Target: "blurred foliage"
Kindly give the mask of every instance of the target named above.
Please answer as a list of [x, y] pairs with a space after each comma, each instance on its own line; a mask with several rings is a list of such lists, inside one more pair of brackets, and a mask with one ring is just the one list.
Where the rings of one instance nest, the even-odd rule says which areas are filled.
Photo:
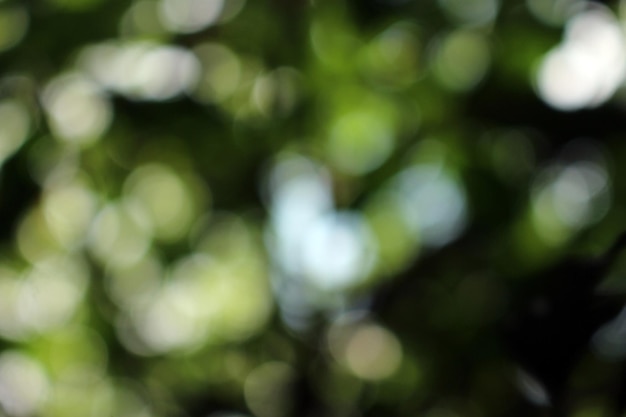
[[[0, 0], [0, 414], [8, 416], [225, 417], [352, 416], [517, 416], [570, 409], [566, 415], [593, 416], [623, 408], [625, 337], [621, 294], [626, 288], [624, 261], [603, 268], [599, 289], [613, 294], [596, 316], [595, 295], [573, 296], [592, 271], [563, 260], [569, 255], [600, 257], [626, 225], [626, 147], [623, 142], [626, 3], [573, 0], [436, 0], [253, 0]], [[557, 314], [556, 325], [516, 328], [520, 343], [511, 347], [507, 334], [527, 304], [537, 316]], [[564, 366], [556, 372], [541, 352], [516, 351], [538, 337], [548, 344], [559, 338]], [[553, 306], [551, 298], [531, 298], [527, 289], [555, 282], [567, 302]], [[564, 397], [552, 390], [557, 373], [566, 386]]]

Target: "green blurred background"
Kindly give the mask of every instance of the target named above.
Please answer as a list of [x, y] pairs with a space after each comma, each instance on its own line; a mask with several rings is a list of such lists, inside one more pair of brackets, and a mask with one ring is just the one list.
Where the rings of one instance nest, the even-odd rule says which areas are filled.
[[[581, 0], [134, 0], [0, 0], [0, 416], [182, 417], [395, 416], [459, 417], [540, 415], [546, 392], [508, 354], [499, 325], [506, 317], [521, 283], [569, 254], [600, 255], [626, 225], [626, 95], [624, 90], [626, 2], [593, 3]], [[626, 347], [625, 331], [610, 339], [595, 336], [571, 374], [572, 416], [604, 416]], [[618, 291], [626, 288], [619, 261], [602, 285]]]

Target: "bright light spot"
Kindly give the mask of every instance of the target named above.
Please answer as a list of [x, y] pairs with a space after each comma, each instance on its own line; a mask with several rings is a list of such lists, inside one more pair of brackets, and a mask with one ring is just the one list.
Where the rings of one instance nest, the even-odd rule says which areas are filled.
[[311, 225], [319, 216], [333, 208], [333, 200], [328, 177], [324, 171], [307, 159], [300, 157], [292, 157], [278, 163], [271, 172], [269, 183], [271, 197], [270, 208], [272, 227], [275, 237], [272, 249], [284, 268], [289, 272], [296, 274], [300, 271], [299, 261], [303, 230]]
[[566, 46], [555, 49], [548, 53], [544, 59], [538, 74], [538, 89], [542, 99], [552, 106], [562, 110], [576, 110], [590, 105], [595, 99], [599, 83], [604, 83], [603, 79], [599, 78], [598, 69], [592, 60], [578, 49]]
[[483, 79], [486, 74], [490, 64], [490, 51], [485, 37], [476, 32], [465, 30], [457, 30], [442, 39], [436, 55], [434, 64], [435, 74], [443, 85], [451, 90], [458, 91], [467, 91], [472, 89]]
[[454, 19], [464, 23], [475, 24], [485, 24], [493, 21], [497, 13], [499, 4], [497, 0], [439, 0], [440, 6]]
[[561, 168], [554, 168], [546, 172], [535, 187], [532, 211], [534, 228], [547, 243], [557, 244], [568, 238], [571, 234], [590, 224], [600, 220], [606, 213], [610, 205], [609, 182], [608, 175], [602, 166], [591, 162], [580, 162]]
[[570, 111], [588, 107], [595, 107], [607, 101], [612, 96], [623, 80], [626, 67], [626, 52], [623, 32], [617, 20], [608, 10], [595, 8], [577, 15], [568, 22], [564, 41], [546, 55], [537, 73], [537, 83], [538, 93], [545, 102], [558, 109]]
[[292, 404], [293, 399], [289, 396], [289, 386], [295, 378], [295, 374], [292, 368], [287, 364], [280, 362], [267, 362], [253, 370], [246, 379], [243, 389], [246, 403], [254, 415], [258, 417], [283, 417], [289, 414], [289, 410]]
[[271, 311], [271, 297], [264, 273], [264, 265], [251, 258], [241, 259], [236, 256], [232, 259], [215, 260], [201, 254], [192, 254], [176, 263], [169, 274], [169, 278], [156, 292], [151, 283], [143, 295], [142, 303], [131, 306], [133, 314], [134, 330], [151, 353], [164, 353], [183, 350], [192, 350], [209, 342], [215, 343], [245, 340], [264, 327]]
[[346, 361], [351, 371], [356, 375], [362, 378], [375, 380], [385, 378], [389, 376], [398, 369], [402, 355], [400, 344], [394, 336], [382, 327], [374, 325], [366, 325], [355, 330], [346, 347]]
[[85, 49], [81, 55], [79, 60], [82, 66], [96, 81], [104, 87], [133, 99], [140, 100], [153, 100], [158, 101], [171, 99], [194, 88], [200, 75], [200, 64], [194, 55], [187, 50], [180, 47], [160, 45], [148, 42], [135, 42], [123, 44], [108, 43], [92, 46]]
[[112, 118], [112, 108], [107, 98], [103, 95], [98, 86], [83, 76], [76, 74], [68, 74], [56, 78], [45, 87], [43, 94], [42, 101], [47, 112], [51, 130], [58, 139], [69, 143], [85, 145], [93, 143], [98, 140], [108, 127]]
[[97, 200], [89, 188], [77, 181], [76, 182], [60, 185], [46, 190], [43, 200], [43, 212], [50, 230], [54, 236], [64, 248], [72, 249], [83, 243], [97, 207]]
[[122, 90], [125, 85], [128, 81], [122, 77], [124, 73], [131, 73], [138, 60], [147, 47], [146, 43], [119, 45], [112, 42], [108, 42], [89, 46], [83, 49], [79, 56], [78, 61], [80, 67], [99, 84], [108, 89], [116, 91]]
[[348, 368], [357, 377], [368, 380], [379, 380], [387, 378], [397, 371], [401, 364], [403, 355], [401, 344], [393, 334], [380, 325], [361, 319], [353, 313], [341, 317], [333, 323], [328, 334], [328, 344], [330, 352], [337, 361]]
[[105, 265], [116, 266], [128, 266], [137, 262], [146, 254], [151, 242], [151, 229], [146, 219], [148, 215], [141, 206], [127, 202], [122, 203], [113, 203], [106, 206], [99, 212], [92, 225], [88, 239], [89, 246], [92, 252], [99, 261]]
[[197, 347], [204, 338], [205, 334], [200, 327], [193, 307], [188, 305], [188, 301], [193, 294], [186, 292], [181, 293], [175, 284], [167, 286], [152, 299], [150, 305], [135, 317], [136, 330], [151, 349], [157, 353], [163, 353], [174, 350]]
[[193, 254], [176, 264], [172, 272], [172, 279], [177, 282], [178, 294], [188, 294], [184, 297], [187, 308], [191, 309], [201, 325], [207, 332], [212, 341], [231, 341], [244, 340], [259, 331], [265, 325], [272, 307], [270, 291], [265, 273], [266, 266], [260, 258], [249, 252], [242, 251], [238, 253], [232, 253], [231, 257], [212, 260], [201, 254]]
[[339, 212], [321, 216], [307, 227], [302, 229], [301, 257], [302, 261], [302, 272], [314, 285], [326, 290], [333, 290], [342, 289], [358, 283], [365, 278], [375, 262], [376, 254], [371, 233], [361, 217], [357, 213]]
[[355, 175], [361, 175], [371, 171], [378, 167], [387, 159], [394, 147], [394, 128], [390, 119], [384, 114], [379, 113], [374, 109], [357, 110], [358, 109], [339, 117], [331, 128], [327, 148], [331, 159], [338, 168], [347, 173]]
[[464, 229], [467, 219], [467, 204], [464, 192], [460, 185], [442, 167], [433, 165], [419, 165], [407, 169], [400, 173], [394, 180], [394, 187], [397, 191], [397, 199], [405, 220], [424, 245], [438, 247], [446, 244], [455, 239]]
[[170, 167], [156, 163], [137, 167], [126, 181], [124, 187], [126, 198], [137, 202], [147, 214], [147, 220], [152, 224], [155, 237], [167, 241], [176, 241], [185, 236], [196, 216], [196, 204], [191, 190], [179, 175]]
[[187, 90], [197, 82], [199, 70], [199, 64], [191, 53], [183, 49], [175, 47], [160, 47], [152, 50], [143, 55], [134, 70], [134, 82], [129, 89], [129, 96], [137, 95], [139, 98], [151, 100], [164, 100], [172, 98]]
[[17, 45], [23, 38], [27, 32], [29, 24], [29, 16], [25, 9], [18, 7], [5, 7], [0, 10], [0, 53]]
[[592, 221], [597, 219], [591, 218], [592, 214], [592, 209], [589, 204], [590, 200], [605, 190], [607, 185], [608, 179], [604, 170], [597, 166], [589, 164], [590, 165], [581, 165], [565, 168], [553, 185], [554, 189], [554, 203], [555, 209], [565, 223], [571, 226], [575, 226]]
[[376, 258], [375, 243], [370, 228], [359, 214], [335, 211], [330, 181], [326, 171], [311, 161], [300, 156], [290, 156], [276, 163], [269, 175], [266, 193], [271, 220], [265, 236], [267, 245], [275, 263], [272, 278], [272, 283], [285, 319], [296, 327], [304, 324], [307, 314], [314, 306], [326, 308], [337, 306], [341, 299], [343, 290], [361, 282], [370, 273]]
[[224, 45], [211, 43], [206, 43], [195, 48], [194, 51], [201, 64], [202, 70], [201, 75], [194, 94], [202, 101], [211, 102], [221, 102], [233, 95], [239, 86], [242, 74], [242, 65], [237, 55], [230, 49]]
[[544, 386], [536, 379], [520, 369], [517, 374], [517, 382], [524, 395], [533, 403], [540, 406], [549, 406], [551, 402], [549, 395]]
[[75, 259], [57, 257], [38, 262], [26, 276], [22, 283], [19, 296], [18, 314], [20, 320], [33, 330], [39, 332], [44, 332], [56, 329], [66, 324], [72, 317], [82, 301], [88, 282], [88, 270], [83, 263]]
[[160, 0], [159, 7], [160, 16], [164, 25], [172, 31], [180, 33], [190, 33], [197, 32], [215, 23], [220, 17], [224, 4], [224, 0]]
[[30, 130], [30, 118], [27, 110], [24, 106], [17, 102], [8, 100], [0, 102], [0, 126], [3, 126], [0, 130], [0, 165], [24, 144], [27, 138]]
[[3, 409], [12, 416], [25, 416], [36, 415], [39, 411], [47, 397], [49, 388], [49, 383], [46, 375], [41, 365], [33, 359], [17, 351], [8, 351], [0, 354], [0, 403]]

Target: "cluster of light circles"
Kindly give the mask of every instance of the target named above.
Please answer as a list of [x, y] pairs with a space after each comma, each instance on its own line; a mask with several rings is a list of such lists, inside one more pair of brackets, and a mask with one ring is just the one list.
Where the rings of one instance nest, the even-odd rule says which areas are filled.
[[288, 156], [274, 166], [268, 181], [268, 193], [271, 221], [267, 231], [267, 241], [277, 266], [275, 287], [278, 298], [284, 302], [284, 308], [292, 304], [298, 311], [323, 301], [325, 297], [315, 301], [319, 297], [319, 292], [339, 295], [341, 291], [355, 286], [362, 282], [371, 270], [376, 254], [374, 243], [369, 229], [360, 213], [349, 211], [339, 211], [335, 209], [329, 178], [322, 167], [302, 156]]
[[533, 190], [532, 217], [533, 226], [543, 241], [551, 245], [558, 245], [566, 241], [579, 230], [601, 219], [607, 212], [610, 206], [611, 199], [609, 178], [605, 168], [600, 163], [593, 161], [580, 161], [562, 166], [556, 165], [547, 169], [538, 177]]
[[270, 172], [267, 183], [267, 195], [271, 221], [267, 228], [266, 241], [275, 263], [274, 278], [274, 290], [286, 320], [296, 327], [305, 323], [307, 314], [318, 308], [336, 308], [342, 305], [345, 295], [366, 282], [373, 274], [388, 273], [413, 258], [421, 246], [435, 248], [445, 245], [459, 236], [464, 229], [468, 216], [467, 202], [463, 188], [443, 164], [420, 163], [405, 169], [390, 180], [387, 185], [369, 200], [364, 212], [336, 209], [329, 174], [323, 167], [309, 159], [299, 155], [290, 155], [279, 159]]
[[536, 79], [537, 90], [541, 98], [551, 106], [560, 110], [569, 111], [597, 107], [610, 99], [623, 82], [626, 69], [626, 51], [625, 36], [621, 24], [609, 9], [595, 5], [573, 16], [567, 23], [563, 41], [545, 55], [537, 72]]

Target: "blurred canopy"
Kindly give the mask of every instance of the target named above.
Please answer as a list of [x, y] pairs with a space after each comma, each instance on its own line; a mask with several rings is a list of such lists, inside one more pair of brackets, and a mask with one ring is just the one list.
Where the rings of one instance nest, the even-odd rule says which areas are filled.
[[[626, 225], [626, 88], [626, 3], [573, 0], [130, 0], [0, 0], [0, 416], [184, 417], [395, 416], [464, 417], [524, 415], [553, 401], [540, 379], [509, 355], [501, 328], [524, 284], [567, 255], [600, 256]], [[626, 351], [625, 312], [599, 328], [568, 371], [572, 416], [593, 417], [612, 405]], [[618, 261], [601, 286], [612, 291], [626, 290], [626, 263]]]

